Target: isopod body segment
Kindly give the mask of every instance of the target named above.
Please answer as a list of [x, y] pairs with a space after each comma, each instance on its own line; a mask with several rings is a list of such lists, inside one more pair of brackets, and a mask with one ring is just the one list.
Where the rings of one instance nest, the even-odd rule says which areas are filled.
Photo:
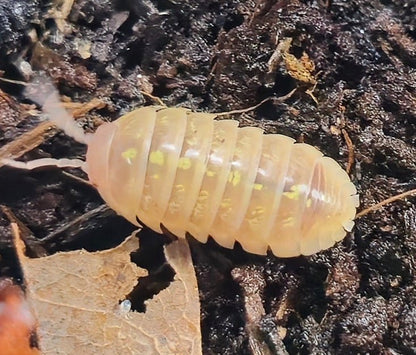
[[358, 195], [346, 172], [331, 158], [327, 157], [310, 145], [296, 142], [289, 137], [277, 134], [264, 134], [261, 129], [254, 127], [239, 128], [236, 120], [214, 120], [215, 114], [194, 112], [183, 108], [165, 108], [158, 106], [149, 106], [135, 110], [110, 123], [102, 124], [89, 141], [86, 161], [89, 178], [108, 205], [131, 222], [137, 225], [138, 220], [157, 232], [161, 232], [161, 225], [179, 237], [184, 237], [187, 232], [200, 241], [205, 243], [210, 235], [221, 245], [231, 248], [237, 240], [246, 251], [264, 255], [269, 247], [276, 256], [287, 257], [311, 254], [330, 247], [345, 236], [346, 231], [351, 231], [358, 203]]

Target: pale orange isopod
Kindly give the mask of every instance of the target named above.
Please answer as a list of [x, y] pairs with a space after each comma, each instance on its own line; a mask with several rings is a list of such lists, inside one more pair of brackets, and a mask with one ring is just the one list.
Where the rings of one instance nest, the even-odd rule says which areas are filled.
[[[223, 247], [232, 248], [237, 240], [246, 251], [258, 254], [265, 254], [269, 248], [278, 257], [292, 257], [300, 255], [309, 255], [332, 246], [345, 237], [347, 231], [351, 231], [359, 200], [356, 189], [346, 172], [332, 158], [326, 157], [311, 145], [296, 142], [291, 138], [277, 134], [264, 134], [261, 129], [254, 127], [239, 127], [236, 120], [214, 120], [217, 114], [193, 112], [184, 108], [167, 108], [159, 106], [146, 106], [133, 111], [112, 122], [101, 125], [93, 135], [86, 135], [78, 128], [68, 126], [69, 117], [57, 123], [75, 138], [88, 144], [86, 163], [75, 160], [49, 160], [30, 163], [7, 161], [10, 165], [31, 168], [43, 165], [80, 166], [88, 173], [89, 179], [109, 206], [132, 223], [138, 225], [142, 223], [157, 232], [162, 232], [161, 225], [178, 237], [184, 237], [187, 232], [201, 242], [206, 242], [209, 235]], [[45, 111], [54, 116], [67, 117], [62, 111], [45, 107]]]
[[269, 247], [276, 256], [287, 257], [311, 254], [330, 247], [345, 236], [346, 231], [351, 231], [358, 203], [358, 195], [346, 172], [331, 158], [325, 156], [315, 148], [307, 144], [298, 143], [286, 136], [275, 134], [264, 134], [261, 129], [254, 127], [239, 128], [236, 120], [214, 120], [215, 114], [193, 112], [183, 108], [165, 108], [150, 106], [137, 109], [113, 122], [100, 126], [89, 142], [86, 161], [90, 180], [110, 207], [134, 224], [138, 224], [137, 219], [155, 231], [161, 232], [161, 224], [178, 237], [184, 237], [187, 232], [201, 242], [206, 242], [209, 235], [221, 245], [231, 249], [237, 240], [246, 251], [264, 255]]

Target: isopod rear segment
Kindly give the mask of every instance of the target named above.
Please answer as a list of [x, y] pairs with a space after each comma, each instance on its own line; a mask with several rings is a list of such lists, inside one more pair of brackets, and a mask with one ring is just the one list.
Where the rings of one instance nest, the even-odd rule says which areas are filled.
[[149, 106], [135, 110], [110, 123], [103, 124], [88, 140], [86, 167], [90, 179], [108, 205], [135, 225], [138, 219], [154, 231], [161, 232], [161, 225], [179, 237], [184, 237], [187, 232], [200, 241], [205, 243], [210, 235], [221, 245], [231, 249], [237, 240], [246, 251], [258, 254], [265, 254], [269, 247], [276, 256], [287, 257], [311, 254], [330, 247], [345, 237], [347, 231], [351, 231], [359, 199], [355, 187], [344, 170], [331, 158], [325, 157], [315, 148], [307, 144], [295, 143], [293, 139], [279, 134], [264, 134], [261, 129], [253, 127], [240, 128], [236, 120], [215, 120], [216, 114], [194, 112], [183, 108], [165, 108], [158, 106]]

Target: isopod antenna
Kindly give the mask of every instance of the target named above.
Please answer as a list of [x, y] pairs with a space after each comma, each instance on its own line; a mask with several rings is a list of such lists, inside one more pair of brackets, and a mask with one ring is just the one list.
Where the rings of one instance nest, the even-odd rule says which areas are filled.
[[71, 137], [80, 143], [88, 144], [91, 134], [85, 133], [83, 129], [79, 126], [63, 107], [58, 95], [57, 91], [50, 79], [43, 77], [37, 77], [27, 85], [24, 91], [24, 95], [30, 100], [36, 103], [42, 107], [43, 112], [47, 114], [49, 118], [47, 118], [59, 128], [63, 130], [66, 135]]
[[[47, 115], [49, 120], [55, 124], [58, 128], [63, 130], [66, 135], [71, 137], [78, 142], [87, 145], [91, 138], [92, 134], [86, 133], [75, 121], [62, 105], [56, 89], [51, 81], [47, 78], [38, 76], [25, 87], [24, 96], [42, 107], [43, 112]], [[0, 163], [17, 168], [30, 170], [46, 166], [55, 166], [61, 168], [67, 167], [74, 168], [80, 168], [87, 173], [87, 165], [85, 161], [78, 159], [69, 159], [65, 158], [61, 159], [47, 158], [38, 159], [27, 162], [18, 161], [6, 158], [2, 158]]]

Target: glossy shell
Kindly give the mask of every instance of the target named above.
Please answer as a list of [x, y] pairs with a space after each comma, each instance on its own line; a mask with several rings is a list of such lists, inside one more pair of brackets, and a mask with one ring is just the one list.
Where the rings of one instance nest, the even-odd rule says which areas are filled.
[[236, 120], [214, 120], [215, 114], [197, 113], [181, 108], [164, 108], [152, 106], [138, 109], [113, 122], [100, 126], [88, 145], [87, 162], [89, 178], [108, 205], [131, 222], [137, 225], [139, 221], [157, 232], [161, 232], [161, 225], [179, 237], [184, 237], [187, 232], [200, 241], [205, 243], [210, 235], [221, 245], [231, 248], [237, 240], [246, 251], [264, 255], [269, 247], [276, 256], [287, 257], [311, 254], [330, 247], [345, 236], [352, 228], [358, 202], [358, 195], [346, 172], [333, 160], [308, 144], [298, 143], [286, 136], [275, 134], [264, 135], [261, 129], [253, 127], [239, 128]]

